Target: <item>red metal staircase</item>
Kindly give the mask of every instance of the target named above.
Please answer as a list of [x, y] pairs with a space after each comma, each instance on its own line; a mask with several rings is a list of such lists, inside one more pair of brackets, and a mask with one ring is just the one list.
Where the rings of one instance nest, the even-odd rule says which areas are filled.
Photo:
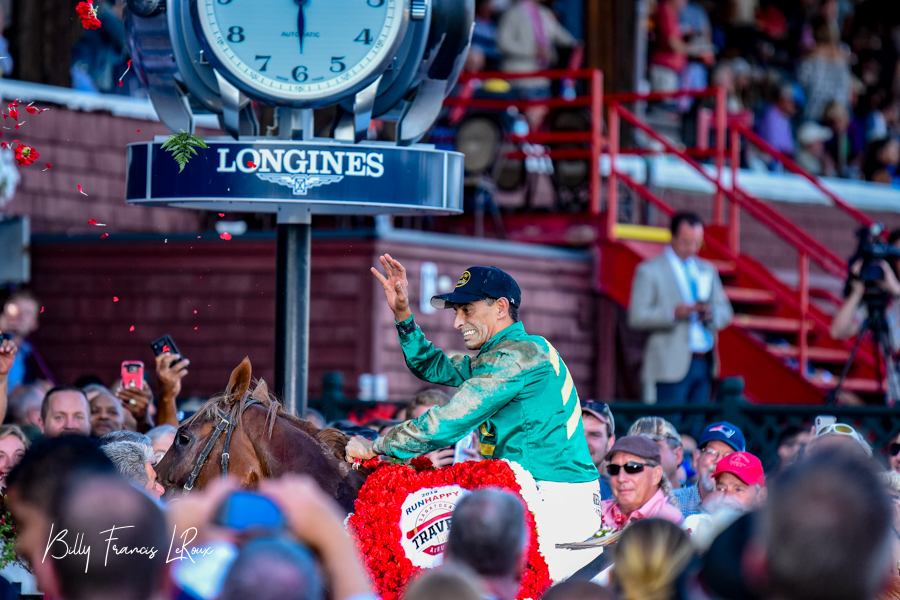
[[[597, 166], [601, 153], [610, 159], [603, 204], [599, 169], [592, 169], [590, 214], [556, 214], [505, 219], [505, 229], [511, 238], [536, 242], [565, 244], [573, 227], [595, 229], [599, 259], [598, 290], [623, 306], [628, 306], [633, 273], [638, 264], [664, 250], [668, 232], [657, 228], [644, 228], [618, 223], [619, 193], [621, 185], [669, 216], [675, 212], [671, 206], [616, 166], [621, 154], [647, 154], [646, 149], [620, 149], [620, 124], [623, 120], [656, 143], [660, 152], [679, 157], [714, 186], [712, 220], [706, 229], [706, 243], [701, 255], [716, 264], [735, 313], [733, 324], [719, 335], [722, 376], [743, 376], [747, 396], [755, 402], [785, 404], [820, 404], [833, 387], [852, 347], [852, 341], [833, 340], [828, 332], [832, 316], [810, 298], [835, 306], [841, 301], [828, 292], [809, 289], [810, 260], [826, 274], [843, 280], [847, 270], [847, 262], [765, 202], [753, 196], [737, 182], [741, 143], [757, 146], [762, 151], [781, 160], [785, 168], [807, 179], [837, 207], [864, 226], [872, 221], [745, 127], [739, 119], [730, 120], [725, 111], [725, 91], [715, 88], [695, 93], [602, 95], [600, 72], [592, 71], [543, 72], [542, 77], [588, 79], [590, 94], [576, 99], [576, 104], [591, 111], [591, 141], [581, 150], [571, 149], [571, 134], [556, 140], [552, 132], [539, 132], [516, 139], [547, 145], [553, 157], [555, 141], [566, 159], [584, 158]], [[715, 148], [686, 149], [677, 146], [622, 105], [639, 101], [660, 101], [681, 95], [715, 97]], [[752, 217], [796, 252], [798, 284], [792, 288], [740, 248], [740, 221], [742, 214]], [[870, 343], [863, 343], [843, 390], [875, 398], [883, 391], [880, 359]], [[726, 157], [730, 159], [732, 176], [726, 184], [724, 176]], [[712, 169], [700, 164], [694, 157], [713, 159]], [[606, 136], [601, 131], [604, 104], [606, 108]], [[505, 74], [491, 73], [479, 77], [501, 77]]]

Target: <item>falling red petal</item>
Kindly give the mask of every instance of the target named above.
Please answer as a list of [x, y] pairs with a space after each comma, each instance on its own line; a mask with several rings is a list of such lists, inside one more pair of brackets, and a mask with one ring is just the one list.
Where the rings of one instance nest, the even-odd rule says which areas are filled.
[[104, 239], [108, 237], [110, 235], [107, 233], [103, 233], [105, 234], [101, 235], [100, 239]]
[[198, 328], [199, 327], [194, 327], [194, 330], [197, 330]]
[[88, 224], [95, 225], [97, 225], [97, 221], [93, 219], [89, 219], [91, 220], [88, 220]]
[[225, 232], [220, 235], [220, 238], [227, 241], [227, 240], [231, 240], [232, 238], [231, 234], [227, 232]]
[[163, 352], [170, 352], [170, 349], [167, 344], [165, 344], [162, 349]]
[[248, 161], [247, 163], [247, 167], [250, 168], [256, 168], [257, 165], [251, 161]]
[[193, 313], [196, 314], [199, 312], [196, 310], [194, 310]]
[[134, 325], [132, 325], [129, 330], [133, 332], [135, 329]]
[[82, 185], [80, 184], [78, 184], [78, 191], [82, 194], [86, 196], [88, 195], [84, 192], [83, 193]]
[[218, 216], [223, 217], [226, 215], [223, 213], [218, 213]]
[[135, 131], [139, 133], [142, 131], [138, 129], [138, 130]]
[[44, 311], [44, 306], [42, 306], [40, 312], [42, 315]]
[[113, 296], [113, 300], [114, 302], [118, 302], [119, 300], [120, 299], [116, 296]]

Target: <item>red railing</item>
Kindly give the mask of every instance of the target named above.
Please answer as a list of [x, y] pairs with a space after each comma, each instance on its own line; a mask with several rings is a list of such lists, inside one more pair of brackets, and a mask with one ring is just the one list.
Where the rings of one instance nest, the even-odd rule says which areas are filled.
[[822, 183], [822, 181], [807, 172], [788, 156], [777, 150], [770, 144], [743, 124], [733, 124], [731, 128], [732, 140], [732, 148], [738, 150], [740, 146], [740, 137], [743, 136], [750, 143], [779, 161], [791, 172], [804, 178], [833, 202], [835, 206], [839, 208], [861, 224], [867, 226], [871, 226], [874, 220], [850, 205]]
[[[463, 73], [460, 77], [461, 91], [459, 95], [446, 98], [444, 105], [451, 107], [450, 124], [458, 122], [470, 108], [494, 111], [507, 111], [511, 106], [523, 111], [533, 107], [560, 108], [587, 108], [590, 115], [590, 132], [559, 132], [536, 130], [522, 136], [509, 133], [509, 141], [516, 143], [525, 142], [549, 146], [549, 154], [553, 159], [576, 160], [588, 160], [593, 165], [599, 165], [604, 139], [602, 130], [604, 97], [602, 72], [594, 69], [571, 69], [567, 70], [551, 70], [527, 73], [488, 72], [474, 73]], [[555, 98], [540, 100], [479, 98], [474, 95], [480, 83], [489, 80], [513, 81], [533, 78], [560, 80], [585, 81], [588, 94], [569, 99]], [[600, 203], [601, 177], [599, 168], [590, 169], [590, 209], [593, 214], [600, 214]], [[556, 144], [585, 143], [589, 148], [553, 148]], [[521, 158], [520, 153], [512, 152], [511, 156]]]
[[[611, 169], [607, 181], [607, 207], [605, 228], [608, 239], [616, 240], [615, 225], [617, 221], [618, 184], [620, 180], [640, 196], [671, 215], [673, 210], [648, 189], [635, 181], [617, 168], [616, 159], [621, 152], [619, 145], [619, 130], [622, 119], [661, 145], [665, 153], [677, 156], [714, 186], [713, 223], [723, 225], [723, 200], [729, 201], [727, 246], [710, 237], [705, 241], [715, 253], [740, 261], [740, 213], [742, 209], [797, 251], [798, 284], [794, 295], [785, 295], [784, 286], [753, 265], [743, 264], [756, 278], [769, 283], [769, 287], [781, 301], [795, 310], [799, 316], [798, 362], [800, 375], [805, 377], [809, 348], [810, 325], [826, 331], [831, 323], [821, 311], [810, 309], [809, 264], [811, 259], [830, 274], [842, 279], [847, 271], [847, 264], [843, 259], [780, 213], [739, 186], [741, 137], [782, 161], [787, 169], [807, 179], [840, 209], [862, 224], [869, 225], [871, 220], [827, 188], [816, 178], [804, 171], [789, 158], [778, 152], [740, 122], [729, 123], [724, 110], [725, 92], [721, 88], [695, 92], [678, 92], [667, 94], [624, 94], [607, 96], [609, 133], [607, 147]], [[704, 166], [697, 162], [688, 149], [681, 148], [646, 124], [621, 104], [625, 102], [665, 100], [683, 96], [716, 98], [715, 123], [715, 175], [711, 175]], [[731, 170], [731, 188], [722, 181], [726, 153], [729, 158]], [[728, 148], [724, 142], [730, 136]]]
[[[806, 179], [838, 208], [861, 224], [870, 225], [871, 220], [753, 132], [740, 119], [728, 114], [726, 93], [722, 88], [664, 93], [603, 94], [601, 72], [589, 69], [518, 73], [493, 72], [461, 75], [462, 93], [445, 101], [451, 109], [451, 121], [458, 121], [469, 108], [502, 111], [514, 106], [524, 111], [531, 107], [562, 108], [587, 108], [590, 113], [590, 132], [558, 132], [535, 130], [524, 136], [509, 135], [509, 141], [516, 143], [526, 142], [548, 146], [547, 152], [552, 159], [590, 160], [589, 209], [593, 215], [601, 216], [601, 188], [600, 157], [605, 150], [609, 160], [609, 173], [606, 183], [606, 210], [603, 225], [606, 239], [615, 241], [618, 218], [618, 187], [619, 181], [669, 216], [674, 210], [646, 187], [618, 168], [617, 159], [620, 155], [664, 153], [679, 157], [714, 187], [712, 214], [713, 225], [727, 226], [727, 241], [723, 244], [710, 236], [706, 241], [713, 251], [740, 262], [749, 275], [768, 285], [778, 299], [799, 314], [799, 364], [804, 375], [808, 349], [809, 326], [826, 331], [830, 325], [826, 314], [810, 307], [809, 264], [811, 260], [829, 274], [842, 279], [848, 267], [843, 259], [765, 202], [756, 198], [738, 184], [742, 139], [781, 161], [786, 169]], [[715, 98], [712, 123], [715, 133], [713, 148], [707, 145], [708, 128], [703, 124], [703, 140], [697, 148], [682, 148], [654, 130], [623, 105], [640, 102], [649, 103], [681, 98]], [[743, 210], [797, 251], [798, 286], [793, 292], [753, 262], [740, 260], [740, 218]], [[557, 80], [581, 80], [587, 82], [587, 94], [570, 99], [556, 98], [538, 100], [474, 97], [478, 82], [492, 79], [515, 80], [535, 77]], [[660, 144], [662, 150], [620, 148], [622, 120]], [[607, 106], [607, 136], [602, 135], [604, 102]], [[729, 186], [723, 181], [726, 162], [730, 165], [731, 179]], [[587, 148], [559, 148], [555, 145], [584, 143]], [[712, 170], [700, 164], [699, 158], [712, 159]], [[833, 302], [835, 298], [826, 294], [826, 298]]]

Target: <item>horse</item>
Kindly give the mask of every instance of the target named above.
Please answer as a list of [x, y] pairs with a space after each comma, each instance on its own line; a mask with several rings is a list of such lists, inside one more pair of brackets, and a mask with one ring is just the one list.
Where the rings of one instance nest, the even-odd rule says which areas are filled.
[[276, 478], [288, 473], [308, 474], [349, 513], [368, 474], [369, 469], [355, 469], [345, 460], [345, 448], [349, 438], [337, 429], [319, 429], [311, 423], [284, 412], [281, 404], [269, 391], [265, 382], [261, 379], [250, 392], [252, 368], [249, 358], [245, 358], [234, 370], [224, 393], [211, 398], [193, 415], [179, 426], [172, 445], [157, 466], [157, 478], [170, 498], [180, 489], [187, 493], [194, 489], [202, 489], [217, 478], [228, 475], [238, 479], [243, 488], [255, 489], [262, 478]]

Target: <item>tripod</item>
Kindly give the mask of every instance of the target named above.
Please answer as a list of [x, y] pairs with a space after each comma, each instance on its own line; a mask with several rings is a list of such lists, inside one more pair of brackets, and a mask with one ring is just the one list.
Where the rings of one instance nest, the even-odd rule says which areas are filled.
[[[886, 403], [892, 407], [900, 398], [900, 375], [897, 371], [891, 342], [891, 338], [886, 313], [887, 297], [880, 294], [874, 297], [863, 297], [867, 310], [867, 316], [860, 328], [856, 341], [844, 366], [836, 386], [829, 394], [826, 400], [826, 405], [832, 405], [837, 398], [844, 384], [850, 369], [855, 359], [866, 332], [871, 331], [876, 348], [884, 359], [884, 365], [887, 372], [888, 385], [886, 392]], [[806, 369], [805, 365], [801, 365], [800, 369]]]

